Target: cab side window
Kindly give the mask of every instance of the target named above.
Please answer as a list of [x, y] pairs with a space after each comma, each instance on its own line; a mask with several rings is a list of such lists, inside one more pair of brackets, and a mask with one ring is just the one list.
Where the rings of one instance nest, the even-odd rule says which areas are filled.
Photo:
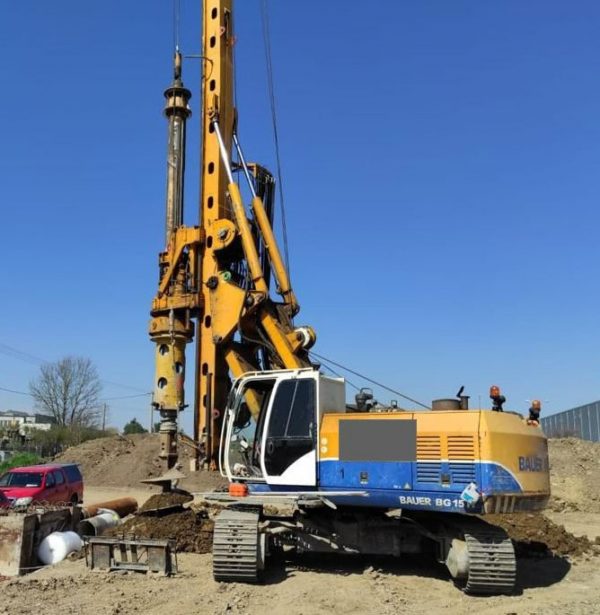
[[315, 407], [314, 399], [315, 395], [314, 388], [314, 380], [292, 380], [281, 382], [276, 393], [269, 432], [270, 437], [291, 438], [295, 437], [308, 438], [312, 436]]
[[54, 479], [57, 486], [64, 484], [65, 480], [63, 475], [61, 471], [56, 469], [53, 473]]
[[46, 476], [46, 480], [45, 485], [46, 488], [54, 487], [55, 485], [55, 481], [54, 477], [52, 473], [48, 473]]

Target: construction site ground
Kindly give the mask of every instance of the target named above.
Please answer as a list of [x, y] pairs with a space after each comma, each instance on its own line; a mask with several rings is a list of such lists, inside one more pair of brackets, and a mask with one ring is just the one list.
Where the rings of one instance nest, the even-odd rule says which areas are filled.
[[[179, 573], [169, 578], [133, 573], [108, 573], [88, 572], [84, 559], [68, 560], [21, 578], [0, 582], [0, 613], [92, 613], [105, 614], [144, 613], [257, 613], [262, 612], [311, 615], [323, 613], [444, 613], [519, 614], [553, 611], [567, 614], [600, 612], [600, 445], [573, 439], [551, 440], [550, 446], [553, 495], [548, 512], [541, 515], [504, 516], [492, 519], [505, 527], [515, 542], [519, 562], [517, 592], [514, 596], [476, 597], [466, 596], [452, 584], [444, 567], [421, 558], [294, 557], [269, 565], [262, 585], [223, 584], [212, 581], [211, 553], [184, 552], [178, 553]], [[156, 475], [156, 437], [147, 435], [98, 441], [69, 450], [62, 458], [80, 462], [87, 483], [85, 499], [87, 503], [132, 494], [141, 504], [158, 490], [137, 483], [146, 474]], [[172, 532], [186, 551], [206, 551], [209, 547], [210, 521], [201, 515], [193, 522], [188, 511], [172, 513], [168, 522], [160, 524], [160, 532]], [[180, 485], [194, 491], [206, 491], [223, 486], [220, 478], [200, 472]], [[153, 517], [146, 530], [152, 534], [159, 519]], [[207, 531], [203, 539], [192, 538], [199, 531]], [[140, 523], [139, 517], [127, 523]]]

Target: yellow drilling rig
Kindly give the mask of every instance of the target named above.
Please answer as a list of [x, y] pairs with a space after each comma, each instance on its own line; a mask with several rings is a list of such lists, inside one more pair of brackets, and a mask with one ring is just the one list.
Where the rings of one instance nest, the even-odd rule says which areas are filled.
[[[434, 401], [430, 410], [412, 411], [375, 406], [367, 391], [360, 392], [354, 407], [347, 406], [343, 379], [327, 377], [310, 361], [308, 351], [317, 339], [312, 328], [293, 324], [299, 309], [273, 230], [274, 177], [263, 167], [246, 161], [237, 133], [237, 113], [233, 103], [233, 29], [232, 0], [203, 0], [201, 193], [198, 226], [183, 225], [183, 204], [186, 130], [191, 93], [183, 86], [181, 53], [175, 53], [173, 82], [165, 93], [165, 114], [169, 122], [165, 248], [159, 257], [159, 287], [151, 309], [150, 335], [156, 346], [154, 405], [160, 414], [161, 457], [167, 461], [166, 486], [177, 476], [177, 417], [185, 407], [184, 389], [186, 345], [196, 338], [194, 436], [200, 466], [220, 469], [232, 485], [229, 493], [214, 496], [225, 508], [216, 521], [213, 553], [215, 578], [224, 581], [256, 581], [270, 550], [380, 554], [429, 553], [447, 566], [454, 580], [471, 593], [492, 594], [513, 591], [517, 567], [511, 541], [502, 530], [482, 521], [481, 514], [541, 510], [549, 498], [547, 442], [537, 422], [502, 409], [504, 399], [495, 386], [490, 392], [495, 406], [490, 410], [469, 410], [467, 396]], [[236, 177], [247, 185], [247, 207]], [[273, 514], [274, 501], [288, 512]], [[271, 278], [280, 301], [271, 298]]]

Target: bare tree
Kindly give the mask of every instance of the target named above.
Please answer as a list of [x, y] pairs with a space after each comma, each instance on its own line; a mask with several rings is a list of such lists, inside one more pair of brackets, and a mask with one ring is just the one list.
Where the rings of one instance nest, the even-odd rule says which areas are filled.
[[96, 424], [101, 413], [99, 402], [99, 396], [102, 388], [97, 371], [90, 359], [81, 357], [66, 357], [55, 362], [42, 365], [40, 375], [30, 383], [30, 391], [39, 409], [54, 417], [58, 425], [71, 426], [90, 426]]

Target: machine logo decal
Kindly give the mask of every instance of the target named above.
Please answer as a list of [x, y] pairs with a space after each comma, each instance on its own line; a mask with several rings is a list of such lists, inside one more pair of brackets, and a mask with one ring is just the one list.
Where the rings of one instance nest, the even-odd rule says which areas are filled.
[[549, 459], [535, 456], [521, 456], [518, 458], [519, 464], [519, 471], [536, 472], [544, 472], [548, 470], [548, 460]]

